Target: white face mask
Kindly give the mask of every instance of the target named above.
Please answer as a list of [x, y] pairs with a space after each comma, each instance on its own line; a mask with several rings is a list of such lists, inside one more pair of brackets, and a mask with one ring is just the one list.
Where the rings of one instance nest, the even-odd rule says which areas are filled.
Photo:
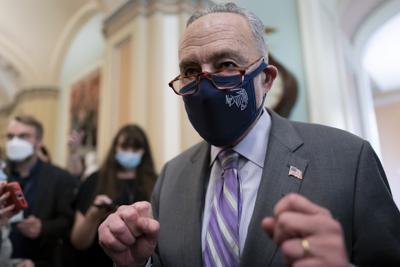
[[13, 138], [7, 142], [6, 147], [6, 151], [8, 159], [12, 161], [16, 161], [18, 162], [22, 161], [26, 159], [30, 156], [33, 155], [34, 149], [33, 150], [33, 145], [27, 141], [19, 138], [15, 137]]

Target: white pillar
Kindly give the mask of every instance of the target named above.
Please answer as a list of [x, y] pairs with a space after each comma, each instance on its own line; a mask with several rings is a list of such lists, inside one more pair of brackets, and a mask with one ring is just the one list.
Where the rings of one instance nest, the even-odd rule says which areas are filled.
[[349, 93], [344, 69], [345, 65], [342, 36], [338, 19], [336, 1], [332, 0], [319, 1], [311, 0], [298, 0], [300, 23], [300, 30], [302, 38], [307, 85], [309, 100], [310, 118], [311, 122], [324, 124], [347, 130], [353, 130], [351, 116], [357, 116], [353, 114], [349, 114], [349, 104], [345, 99], [349, 97]]

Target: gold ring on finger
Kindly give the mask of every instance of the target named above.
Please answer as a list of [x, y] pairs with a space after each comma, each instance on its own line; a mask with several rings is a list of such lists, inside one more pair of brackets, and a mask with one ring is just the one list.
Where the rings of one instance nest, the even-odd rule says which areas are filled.
[[301, 245], [303, 249], [304, 252], [303, 257], [307, 257], [311, 256], [310, 244], [308, 240], [304, 238], [304, 239], [301, 240]]

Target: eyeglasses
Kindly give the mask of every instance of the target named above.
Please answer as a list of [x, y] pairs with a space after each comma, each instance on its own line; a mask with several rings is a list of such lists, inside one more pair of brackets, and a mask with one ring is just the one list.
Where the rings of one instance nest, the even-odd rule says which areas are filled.
[[254, 65], [264, 59], [264, 57], [260, 57], [255, 61], [250, 64], [244, 68], [226, 68], [218, 70], [212, 73], [208, 72], [202, 72], [195, 75], [179, 75], [169, 83], [169, 85], [177, 95], [183, 96], [187, 96], [196, 93], [199, 89], [198, 85], [202, 77], [203, 77], [209, 80], [217, 90], [228, 91], [237, 88], [241, 86], [244, 80], [244, 76], [249, 69]]

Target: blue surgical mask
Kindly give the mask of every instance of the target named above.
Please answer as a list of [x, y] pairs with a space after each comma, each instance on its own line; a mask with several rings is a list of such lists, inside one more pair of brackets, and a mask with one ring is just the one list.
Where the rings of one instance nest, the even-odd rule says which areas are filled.
[[[203, 77], [198, 84], [199, 88], [194, 95], [183, 96], [186, 112], [191, 123], [200, 136], [209, 143], [216, 146], [226, 146], [234, 144], [246, 131], [254, 122], [262, 111], [263, 107], [263, 103], [257, 108], [254, 82], [254, 78], [259, 74], [268, 66], [263, 61], [255, 70], [250, 73], [245, 75], [242, 85], [238, 88], [227, 91], [218, 90], [214, 86], [211, 81]], [[232, 84], [232, 81], [236, 81], [238, 77], [221, 76], [213, 79], [220, 84]], [[196, 84], [194, 82], [181, 89], [183, 91], [188, 90]]]
[[117, 161], [123, 168], [128, 169], [133, 169], [137, 167], [141, 162], [142, 156], [142, 154], [137, 152], [133, 152], [117, 151], [115, 158]]

